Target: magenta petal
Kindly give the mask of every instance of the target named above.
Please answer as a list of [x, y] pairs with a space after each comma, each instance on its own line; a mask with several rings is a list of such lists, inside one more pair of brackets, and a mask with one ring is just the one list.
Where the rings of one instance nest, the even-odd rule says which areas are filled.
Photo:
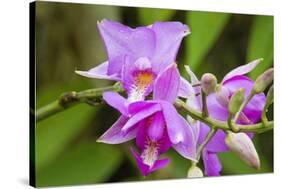
[[228, 116], [228, 111], [227, 106], [222, 106], [217, 100], [215, 94], [211, 94], [209, 95], [208, 95], [207, 99], [207, 103], [208, 109], [210, 116], [216, 119], [223, 121], [227, 120]]
[[165, 130], [161, 139], [157, 141], [158, 145], [159, 149], [158, 148], [159, 154], [161, 154], [167, 151], [172, 145], [171, 141], [170, 140], [166, 130]]
[[131, 130], [131, 131], [127, 133], [121, 132], [122, 127], [124, 126], [128, 119], [126, 116], [121, 116], [102, 136], [96, 141], [109, 144], [117, 144], [121, 143], [126, 142], [134, 138], [135, 138], [137, 130]]
[[109, 75], [107, 73], [108, 66], [108, 62], [105, 62], [101, 64], [96, 67], [93, 68], [87, 71], [75, 71], [77, 74], [90, 78], [102, 79], [113, 80], [120, 80], [120, 78], [117, 74]]
[[141, 158], [137, 152], [135, 151], [133, 147], [129, 148], [131, 149], [131, 151], [137, 162], [137, 165], [140, 171], [143, 176], [147, 176], [150, 172], [150, 169], [148, 165], [144, 164]]
[[167, 102], [163, 101], [161, 104], [167, 128], [169, 138], [173, 144], [177, 144], [184, 141], [185, 135], [185, 130], [183, 126], [182, 125], [183, 123], [180, 117], [180, 116], [176, 110], [173, 105]]
[[195, 92], [191, 84], [186, 80], [184, 79], [186, 78], [181, 77], [180, 80], [180, 85], [179, 89], [178, 96], [185, 98], [187, 98], [191, 96], [195, 95]]
[[157, 141], [162, 137], [164, 133], [165, 125], [164, 118], [161, 112], [156, 112], [158, 113], [155, 113], [153, 117], [150, 119], [152, 119], [151, 123], [148, 127], [148, 134], [149, 138], [153, 141]]
[[170, 160], [168, 158], [164, 158], [164, 159], [157, 160], [154, 164], [150, 171], [151, 172], [152, 172], [165, 167], [169, 164]]
[[120, 93], [114, 92], [104, 92], [103, 94], [103, 98], [106, 102], [108, 104], [118, 110], [120, 110], [118, 111], [124, 115], [127, 115], [128, 114], [127, 107], [127, 102], [125, 98], [120, 95], [118, 94]]
[[147, 100], [148, 101], [141, 101], [133, 102], [128, 105], [128, 111], [130, 115], [136, 114], [138, 112], [142, 110], [150, 107], [155, 105], [159, 106], [159, 110], [161, 108], [160, 105], [155, 102]]
[[231, 77], [240, 76], [246, 74], [251, 71], [261, 62], [260, 59], [256, 59], [258, 60], [255, 60], [245, 65], [240, 66], [228, 73], [223, 79], [222, 83], [223, 83], [229, 79], [233, 78]]
[[245, 76], [237, 76], [233, 77], [224, 82], [223, 86], [227, 88], [230, 92], [232, 94], [241, 88], [244, 88], [245, 90], [245, 96], [247, 96], [249, 95], [251, 90], [253, 86], [253, 81], [249, 78]]
[[138, 131], [136, 137], [136, 144], [138, 148], [142, 151], [144, 150], [146, 145], [147, 145], [147, 138], [148, 140], [147, 133], [147, 129], [148, 125], [146, 125], [147, 121], [145, 120], [144, 120], [138, 123]]
[[207, 151], [203, 151], [203, 161], [205, 170], [205, 174], [208, 176], [219, 176], [222, 169], [221, 163], [220, 162], [218, 158], [216, 153], [212, 153]]
[[248, 119], [252, 122], [250, 123], [254, 123], [258, 122], [261, 118], [262, 111], [264, 106], [265, 106], [266, 98], [264, 93], [260, 93], [260, 94], [255, 95], [246, 106], [243, 110], [243, 112], [247, 118]]
[[158, 100], [164, 100], [169, 102], [173, 102], [176, 98], [177, 97], [180, 86], [180, 76], [176, 66], [176, 64], [173, 64], [164, 71], [156, 80], [154, 88], [153, 99]]
[[147, 176], [150, 173], [157, 170], [162, 168], [166, 166], [167, 166], [168, 162], [169, 164], [169, 159], [167, 158], [159, 160], [157, 160], [151, 168], [148, 165], [144, 164], [141, 158], [137, 152], [135, 151], [133, 147], [131, 147], [131, 151], [135, 158], [137, 162], [137, 165], [143, 176]]
[[156, 47], [154, 55], [152, 59], [153, 66], [153, 70], [157, 73], [161, 72], [164, 69], [175, 61], [178, 50], [183, 37], [190, 33], [189, 28], [185, 25], [179, 22], [157, 22], [152, 25], [151, 29], [155, 32], [156, 38]]
[[107, 52], [109, 61], [108, 74], [120, 73], [123, 64], [125, 55], [133, 56], [134, 58], [143, 57], [151, 57], [154, 52], [155, 48], [155, 36], [154, 32], [150, 29], [146, 27], [139, 27], [135, 29], [128, 27], [116, 22], [106, 20], [102, 20], [102, 22], [98, 23], [98, 27], [101, 35], [103, 39]]
[[196, 142], [193, 133], [193, 131], [190, 125], [188, 125], [184, 118], [180, 117], [182, 124], [181, 123], [182, 131], [184, 134], [184, 139], [183, 141], [173, 145], [173, 147], [179, 154], [188, 159], [195, 161], [197, 161], [196, 158]]
[[154, 105], [149, 107], [138, 112], [131, 117], [122, 129], [123, 132], [124, 130], [124, 132], [131, 128], [133, 126], [137, 123], [150, 116], [156, 112], [160, 111], [162, 109], [160, 109], [161, 107], [157, 104]]

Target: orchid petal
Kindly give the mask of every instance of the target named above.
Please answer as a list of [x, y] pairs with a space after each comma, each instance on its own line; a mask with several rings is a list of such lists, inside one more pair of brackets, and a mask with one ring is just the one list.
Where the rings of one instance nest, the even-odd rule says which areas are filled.
[[118, 144], [126, 142], [134, 138], [135, 138], [137, 130], [131, 130], [131, 131], [126, 133], [122, 132], [121, 131], [122, 128], [128, 120], [129, 119], [125, 116], [120, 116], [120, 117], [101, 137], [96, 141], [99, 142], [110, 144]]
[[154, 55], [152, 59], [153, 66], [153, 70], [157, 73], [161, 72], [164, 69], [174, 62], [175, 62], [176, 56], [181, 42], [184, 36], [188, 35], [190, 32], [189, 27], [179, 22], [155, 22], [151, 27], [151, 29], [155, 32], [156, 40], [156, 47]]
[[154, 52], [155, 48], [155, 36], [154, 32], [150, 29], [146, 27], [139, 27], [134, 29], [113, 21], [103, 20], [98, 24], [99, 30], [104, 42], [107, 52], [109, 61], [108, 74], [120, 73], [124, 60], [125, 55], [133, 56], [134, 58], [143, 57], [151, 57]]
[[[243, 110], [244, 113], [249, 120], [253, 123], [259, 121], [261, 114], [262, 110], [265, 105], [266, 98], [264, 93], [259, 93], [261, 94], [256, 94], [249, 102]], [[245, 90], [245, 94], [246, 96], [250, 95], [250, 92], [252, 88], [254, 83], [252, 80], [245, 76], [236, 76], [228, 80], [223, 85], [229, 89], [231, 93], [233, 93], [241, 88], [244, 88]]]
[[209, 176], [219, 176], [222, 169], [221, 163], [220, 162], [218, 158], [216, 153], [212, 153], [207, 151], [203, 151], [203, 161], [205, 169], [205, 174]]
[[195, 96], [195, 92], [192, 86], [185, 78], [181, 77], [180, 80], [180, 85], [178, 95], [179, 96], [183, 98], [187, 98], [191, 96]]
[[140, 111], [144, 109], [146, 109], [152, 106], [157, 104], [157, 102], [147, 100], [145, 101], [141, 101], [133, 102], [128, 105], [128, 111], [130, 115], [133, 115]]
[[236, 68], [230, 72], [223, 78], [222, 83], [223, 83], [229, 79], [231, 79], [233, 77], [242, 75], [246, 74], [251, 71], [260, 63], [262, 59], [258, 59], [256, 60], [255, 60], [245, 65], [240, 66]]
[[167, 128], [169, 138], [173, 144], [176, 144], [184, 141], [184, 133], [185, 133], [182, 126], [182, 122], [177, 111], [176, 110], [173, 105], [167, 102], [163, 101], [161, 104]]
[[[189, 76], [191, 81], [191, 85], [195, 85], [200, 83], [200, 82], [196, 76], [192, 71], [188, 65], [186, 65], [185, 68]], [[201, 108], [202, 101], [201, 96], [197, 94], [201, 94], [201, 86], [195, 86], [197, 87], [192, 87], [194, 88], [194, 92], [196, 96], [197, 101]]]
[[137, 152], [135, 151], [133, 147], [131, 147], [131, 151], [137, 162], [137, 165], [143, 176], [147, 176], [150, 173], [157, 170], [162, 168], [168, 165], [169, 161], [169, 159], [167, 158], [159, 160], [157, 160], [151, 168], [148, 165], [144, 164], [141, 158]]
[[144, 119], [161, 110], [161, 109], [160, 105], [156, 104], [154, 105], [149, 107], [138, 112], [131, 117], [122, 129], [122, 131], [126, 131], [132, 127], [137, 123]]
[[185, 68], [190, 78], [191, 82], [192, 85], [200, 83], [199, 82], [199, 81], [195, 74], [194, 74], [188, 65], [185, 65]]
[[176, 110], [172, 104], [166, 102], [162, 102], [161, 105], [162, 105], [163, 113], [166, 122], [168, 134], [170, 140], [173, 144], [174, 149], [180, 154], [184, 157], [190, 159], [195, 160], [196, 150], [196, 145], [192, 129], [184, 119], [178, 114]]
[[87, 71], [75, 71], [75, 73], [76, 73], [83, 76], [90, 78], [103, 79], [112, 80], [116, 80], [116, 81], [120, 80], [120, 78], [117, 74], [109, 75], [107, 73], [108, 65], [108, 61], [105, 62]]
[[187, 123], [185, 119], [181, 117], [180, 118], [181, 122], [182, 132], [184, 132], [184, 139], [183, 141], [173, 145], [173, 147], [179, 154], [188, 159], [195, 161], [197, 161], [196, 158], [196, 142], [194, 137], [192, 128]]
[[120, 95], [118, 94], [120, 93], [114, 92], [104, 92], [103, 94], [103, 98], [106, 102], [108, 104], [116, 109], [121, 113], [124, 115], [128, 115], [127, 106], [127, 102], [125, 98]]
[[163, 136], [164, 132], [165, 125], [164, 118], [161, 112], [157, 112], [157, 114], [156, 112], [152, 118], [151, 124], [149, 126], [147, 130], [148, 130], [148, 133], [147, 133], [149, 137], [152, 141], [157, 141]]
[[156, 80], [154, 87], [153, 99], [158, 100], [164, 100], [172, 103], [176, 98], [177, 97], [180, 85], [180, 76], [176, 66], [176, 64], [173, 64], [164, 71]]

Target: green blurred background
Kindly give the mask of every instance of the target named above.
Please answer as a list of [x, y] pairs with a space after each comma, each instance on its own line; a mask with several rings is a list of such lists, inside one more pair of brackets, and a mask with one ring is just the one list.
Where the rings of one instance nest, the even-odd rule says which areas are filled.
[[[64, 92], [73, 90], [77, 91], [85, 89], [111, 85], [108, 81], [90, 79], [79, 76], [74, 73], [76, 69], [87, 70], [99, 64], [107, 59], [102, 41], [97, 29], [96, 23], [104, 18], [114, 20], [133, 27], [144, 25], [149, 25], [156, 21], [179, 21], [188, 25], [191, 29], [192, 33], [184, 39], [177, 58], [181, 74], [186, 75], [183, 69], [185, 64], [189, 64], [199, 78], [205, 72], [214, 73], [220, 80], [231, 69], [257, 58], [264, 58], [264, 62], [249, 75], [254, 79], [267, 68], [273, 66], [273, 16], [264, 16], [186, 11], [110, 6], [66, 3], [36, 2], [36, 77], [36, 108], [41, 107], [52, 101]], [[130, 153], [129, 148], [134, 142], [117, 145], [110, 145], [95, 143], [96, 139], [112, 125], [119, 115], [115, 110], [105, 105], [94, 107], [85, 104], [81, 104], [40, 122], [36, 126], [36, 180], [37, 186], [69, 185], [106, 182], [131, 181], [176, 178], [185, 178], [190, 163], [170, 149], [165, 155], [171, 158], [171, 162], [167, 168], [153, 173], [146, 178], [142, 177], [137, 169], [135, 161]], [[232, 153], [223, 153], [219, 155], [223, 166], [222, 175], [228, 175], [273, 172], [273, 132], [271, 131], [254, 137], [254, 142], [261, 159], [261, 169], [257, 171], [247, 166]], [[272, 106], [269, 116], [273, 119]]]

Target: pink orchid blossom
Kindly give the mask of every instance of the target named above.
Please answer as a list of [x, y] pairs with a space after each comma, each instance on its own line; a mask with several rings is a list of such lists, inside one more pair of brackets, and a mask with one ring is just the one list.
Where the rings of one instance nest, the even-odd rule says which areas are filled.
[[152, 25], [145, 27], [130, 28], [117, 22], [107, 20], [103, 20], [98, 24], [98, 28], [103, 40], [107, 52], [108, 60], [100, 65], [87, 71], [75, 71], [79, 74], [91, 78], [106, 79], [118, 81], [121, 81], [128, 95], [128, 101], [132, 102], [142, 100], [152, 91], [154, 82], [159, 74], [169, 66], [175, 62], [176, 56], [180, 45], [183, 38], [190, 33], [188, 26], [185, 25], [179, 22], [156, 22]]
[[[213, 93], [207, 96], [207, 105], [210, 116], [218, 120], [225, 121], [227, 120], [229, 112], [228, 111], [228, 104], [231, 97], [235, 92], [241, 88], [245, 88], [245, 94], [246, 98], [249, 95], [254, 83], [251, 79], [244, 75], [248, 73], [258, 65], [260, 61], [256, 60], [248, 64], [239, 67], [233, 70], [226, 75], [223, 79], [221, 83], [220, 92], [217, 94]], [[209, 176], [219, 176], [222, 169], [222, 166], [216, 153], [225, 152], [229, 150], [225, 143], [225, 139], [226, 135], [224, 131], [219, 129], [214, 136], [204, 148], [202, 154], [203, 161], [205, 169], [205, 174]], [[254, 96], [246, 106], [243, 110], [238, 120], [238, 123], [243, 124], [250, 124], [258, 122], [260, 119], [262, 110], [265, 104], [265, 95], [262, 93]], [[193, 90], [191, 85], [199, 83], [198, 79], [196, 77], [188, 67], [186, 67], [187, 71], [191, 78], [191, 84], [186, 81], [183, 81], [182, 92], [181, 96], [187, 97], [187, 102], [195, 108], [201, 110], [202, 106], [201, 100], [201, 96], [196, 96], [196, 94], [200, 94], [200, 87], [196, 87], [195, 86]], [[204, 140], [210, 130], [210, 127], [200, 121], [198, 126], [198, 121], [194, 121], [192, 126], [195, 131], [195, 136], [197, 140], [197, 145], [200, 145]], [[248, 136], [253, 137], [252, 133], [248, 133]], [[188, 118], [188, 120], [192, 118]]]
[[185, 158], [195, 161], [196, 151], [196, 145], [194, 135], [192, 129], [185, 119], [178, 114], [175, 108], [172, 104], [177, 97], [180, 86], [180, 76], [175, 64], [174, 64], [165, 69], [155, 81], [153, 96], [152, 100], [133, 102], [129, 103], [125, 98], [121, 97], [118, 93], [112, 92], [106, 92], [103, 96], [105, 101], [111, 106], [119, 110], [122, 115], [113, 126], [100, 137], [98, 141], [103, 143], [116, 144], [122, 143], [130, 140], [136, 137], [136, 144], [140, 152], [140, 154], [131, 146], [131, 150], [137, 162], [138, 167], [143, 175], [145, 176], [158, 169], [165, 167], [169, 162], [169, 158], [159, 159], [160, 155], [167, 151], [171, 147], [172, 147]]

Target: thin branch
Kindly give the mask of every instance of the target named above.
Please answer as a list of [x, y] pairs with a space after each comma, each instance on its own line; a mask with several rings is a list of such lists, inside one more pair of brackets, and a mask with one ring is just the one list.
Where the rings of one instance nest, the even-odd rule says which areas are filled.
[[87, 103], [91, 105], [97, 105], [101, 103], [102, 101], [102, 96], [103, 92], [108, 91], [122, 92], [123, 90], [119, 83], [115, 85], [108, 87], [94, 89], [90, 89], [79, 92], [71, 91], [73, 92], [68, 92], [63, 94], [55, 101], [43, 107], [42, 107], [35, 111], [36, 121], [40, 121], [49, 117], [57, 113], [69, 108], [78, 103]]
[[[79, 103], [86, 103], [92, 105], [97, 105], [102, 103], [102, 96], [103, 92], [108, 91], [123, 92], [122, 86], [118, 83], [118, 84], [113, 86], [102, 88], [94, 89], [90, 89], [78, 92], [69, 92], [64, 94], [55, 101], [35, 111], [36, 121], [40, 121], [49, 117], [57, 113], [67, 109]], [[217, 120], [211, 117], [204, 117], [202, 113], [179, 99], [175, 100], [174, 105], [179, 109], [181, 109], [194, 119], [202, 122], [216, 129], [221, 129], [227, 131], [232, 130], [229, 126], [227, 121], [223, 121]], [[250, 132], [259, 133], [267, 131], [273, 129], [273, 121], [269, 121], [265, 123], [261, 122], [256, 124], [246, 125], [235, 124], [237, 130], [233, 132]]]
[[237, 119], [238, 120], [241, 113], [245, 107], [253, 97], [255, 94], [251, 92], [250, 94], [243, 103], [240, 107], [234, 118], [233, 122], [235, 123], [233, 124], [237, 123]]
[[202, 106], [203, 104], [202, 109], [202, 116], [204, 117], [208, 117], [209, 115], [207, 104], [207, 97], [206, 93], [204, 93], [201, 89], [202, 102]]
[[[194, 119], [202, 122], [213, 127], [227, 131], [232, 129], [229, 127], [227, 122], [214, 119], [210, 117], [203, 117], [202, 113], [199, 111], [195, 109], [181, 100], [179, 99], [177, 99], [174, 104], [177, 108], [181, 109]], [[236, 124], [237, 130], [233, 132], [249, 132], [260, 133], [265, 131], [267, 130], [273, 129], [273, 121], [269, 121], [266, 125], [263, 124], [265, 123], [261, 123], [246, 125]], [[268, 129], [265, 130], [265, 126]]]
[[216, 128], [212, 127], [211, 130], [206, 137], [203, 142], [199, 145], [197, 153], [197, 159], [199, 162], [200, 156], [204, 148], [207, 144], [212, 138], [215, 134], [217, 130]]

